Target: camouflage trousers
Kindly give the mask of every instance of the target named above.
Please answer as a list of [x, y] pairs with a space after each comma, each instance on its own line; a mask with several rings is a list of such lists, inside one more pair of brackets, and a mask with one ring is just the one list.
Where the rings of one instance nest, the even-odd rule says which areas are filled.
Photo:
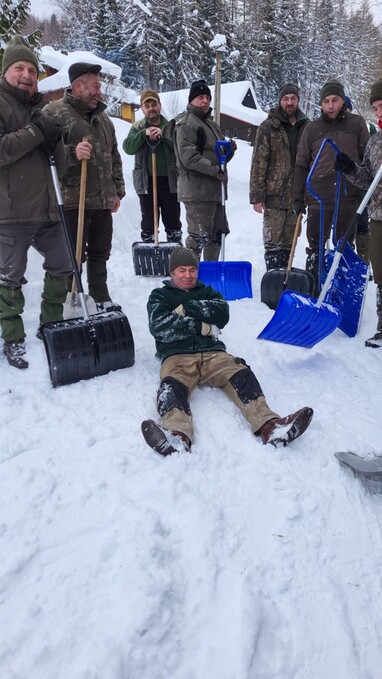
[[263, 216], [263, 239], [265, 251], [280, 250], [285, 250], [290, 251], [292, 244], [296, 221], [296, 215], [292, 209], [287, 209], [265, 208]]

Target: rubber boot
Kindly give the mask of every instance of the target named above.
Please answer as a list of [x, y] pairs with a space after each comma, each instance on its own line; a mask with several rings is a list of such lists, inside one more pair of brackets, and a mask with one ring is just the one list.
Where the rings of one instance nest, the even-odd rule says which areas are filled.
[[97, 260], [87, 259], [87, 275], [89, 295], [93, 298], [96, 303], [99, 302], [101, 303], [111, 301], [107, 285], [107, 264], [106, 260]]
[[63, 320], [63, 304], [66, 299], [67, 292], [71, 285], [72, 276], [53, 276], [46, 272], [44, 280], [44, 286], [42, 296], [40, 319], [40, 324], [47, 322], [54, 322]]
[[210, 243], [206, 243], [204, 247], [203, 254], [205, 262], [206, 261], [219, 261], [220, 251], [221, 248], [219, 244]]
[[0, 285], [0, 320], [2, 333], [2, 337], [5, 342], [20, 342], [24, 340], [25, 336], [23, 321], [21, 316], [23, 312], [25, 302], [23, 293], [21, 287], [11, 287]]
[[313, 274], [315, 281], [315, 288], [313, 294], [314, 297], [318, 297], [319, 293], [318, 277], [319, 257], [319, 253], [313, 252], [308, 254], [305, 267], [307, 272], [308, 271]]
[[280, 266], [283, 268], [287, 268], [289, 260], [290, 252], [290, 250], [284, 249], [282, 249], [280, 255]]
[[282, 250], [265, 250], [264, 257], [267, 271], [273, 269], [279, 268], [283, 265], [281, 264], [282, 258]]

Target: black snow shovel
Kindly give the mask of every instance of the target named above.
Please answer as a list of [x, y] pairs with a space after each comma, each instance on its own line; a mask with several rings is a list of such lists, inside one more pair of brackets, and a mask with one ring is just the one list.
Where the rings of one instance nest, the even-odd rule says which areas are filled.
[[179, 247], [179, 243], [173, 243], [159, 242], [159, 222], [158, 207], [156, 149], [161, 140], [154, 144], [149, 143], [152, 156], [152, 176], [153, 198], [154, 234], [154, 243], [134, 242], [132, 246], [133, 262], [136, 275], [149, 276], [169, 276], [170, 273], [169, 266], [170, 255], [175, 248]]
[[[348, 242], [354, 233], [357, 223], [358, 215], [362, 214], [382, 176], [382, 165], [381, 165], [355, 215], [348, 226], [342, 239], [338, 242], [327, 277], [317, 300], [305, 295], [285, 291], [280, 299], [278, 306], [272, 319], [259, 335], [257, 339], [265, 339], [310, 348], [322, 340], [336, 329], [342, 321], [341, 307], [333, 302], [331, 296], [334, 281], [342, 265], [343, 255]], [[356, 314], [359, 318], [359, 306], [357, 303]]]
[[[223, 181], [221, 184], [221, 194], [222, 216], [223, 222], [222, 227], [221, 250], [221, 261], [203, 261], [199, 263], [198, 277], [204, 284], [210, 286], [220, 293], [229, 301], [244, 298], [253, 298], [251, 281], [252, 265], [249, 261], [225, 261], [226, 212], [225, 211], [225, 187]], [[231, 151], [231, 142], [226, 140], [217, 140], [215, 147], [216, 153], [218, 157], [221, 171], [225, 172], [227, 159]]]
[[282, 294], [285, 290], [292, 290], [299, 293], [310, 295], [314, 294], [315, 284], [315, 280], [312, 273], [305, 270], [292, 267], [293, 260], [298, 238], [301, 232], [302, 212], [297, 216], [297, 220], [289, 258], [287, 268], [277, 268], [267, 271], [264, 275], [261, 282], [261, 302], [264, 302], [270, 309], [276, 309], [280, 298]]
[[[84, 230], [84, 220], [87, 174], [87, 159], [82, 159], [81, 164], [80, 191], [79, 197], [78, 220], [76, 248], [76, 258], [78, 269], [81, 270]], [[64, 306], [63, 313], [64, 319], [83, 317], [83, 312], [80, 298], [77, 294], [77, 288], [75, 276], [73, 276], [72, 288], [70, 293], [67, 294], [67, 298]], [[89, 315], [96, 314], [97, 310], [96, 304], [93, 298], [89, 295], [85, 295], [86, 304]]]
[[90, 317], [87, 309], [85, 296], [66, 219], [54, 158], [50, 155], [49, 159], [53, 181], [61, 218], [77, 288], [83, 311], [83, 318], [79, 318], [43, 324], [40, 328], [49, 364], [51, 380], [53, 387], [64, 385], [106, 374], [110, 371], [122, 368], [131, 367], [134, 363], [134, 344], [131, 329], [127, 318], [122, 311], [112, 311], [96, 315]]

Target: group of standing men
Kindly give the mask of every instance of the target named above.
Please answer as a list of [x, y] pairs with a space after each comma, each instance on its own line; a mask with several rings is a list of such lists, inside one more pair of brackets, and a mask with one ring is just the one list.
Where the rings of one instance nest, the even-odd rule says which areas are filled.
[[[342, 84], [335, 79], [324, 84], [320, 92], [321, 114], [311, 123], [299, 108], [299, 90], [295, 84], [289, 82], [280, 89], [278, 107], [271, 109], [266, 120], [259, 127], [254, 144], [250, 182], [250, 202], [256, 212], [263, 213], [263, 234], [266, 269], [287, 266], [298, 214], [307, 212], [307, 228], [306, 269], [312, 273], [316, 281], [316, 295], [319, 290], [319, 255], [321, 244], [330, 237], [334, 213], [338, 169], [344, 176], [340, 186], [338, 215], [334, 235], [335, 241], [343, 236], [378, 168], [382, 158], [380, 134], [370, 136], [364, 117], [352, 113]], [[382, 213], [381, 208], [382, 190], [379, 186], [369, 204], [370, 228], [370, 249], [368, 225], [359, 225], [360, 233], [356, 239], [358, 252], [368, 264], [370, 255], [377, 292], [377, 332], [365, 345], [376, 347], [382, 346]], [[324, 203], [322, 239], [320, 236], [320, 205], [306, 189], [306, 179], [325, 138], [331, 139], [340, 150], [340, 156], [336, 155], [330, 145], [324, 147], [316, 170], [311, 181], [312, 188]], [[382, 81], [377, 81], [371, 88], [370, 103], [378, 121], [382, 121]]]

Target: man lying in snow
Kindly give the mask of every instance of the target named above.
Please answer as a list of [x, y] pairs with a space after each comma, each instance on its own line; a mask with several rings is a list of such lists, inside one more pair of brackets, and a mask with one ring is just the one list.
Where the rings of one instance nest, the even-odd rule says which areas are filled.
[[221, 294], [197, 280], [198, 270], [198, 259], [191, 249], [180, 247], [173, 250], [170, 259], [170, 279], [163, 282], [164, 287], [153, 289], [148, 300], [149, 329], [156, 341], [156, 356], [161, 360], [160, 385], [157, 398], [160, 425], [149, 419], [142, 423], [142, 433], [149, 446], [162, 455], [190, 450], [193, 437], [193, 427], [189, 399], [194, 388], [199, 384], [222, 388], [241, 411], [250, 424], [254, 434], [260, 437], [264, 444], [287, 444], [302, 434], [310, 424], [313, 414], [313, 409], [305, 407], [292, 414], [282, 418], [268, 407], [258, 380], [244, 360], [227, 353], [225, 346], [218, 337], [229, 319], [229, 305]]

